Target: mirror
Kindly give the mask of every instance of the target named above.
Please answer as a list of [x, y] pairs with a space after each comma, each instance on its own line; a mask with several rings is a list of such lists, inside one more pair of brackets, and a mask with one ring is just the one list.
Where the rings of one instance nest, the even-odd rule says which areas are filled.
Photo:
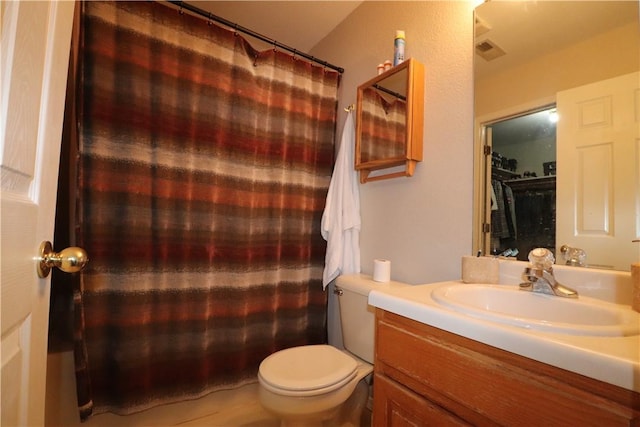
[[424, 66], [412, 57], [397, 66], [386, 71], [358, 87], [356, 111], [356, 134], [355, 169], [360, 171], [360, 183], [403, 176], [412, 176], [417, 162], [422, 161], [424, 94]]
[[[570, 164], [574, 159], [561, 154], [560, 144], [568, 140], [577, 145], [586, 140], [582, 134], [565, 131], [569, 121], [580, 120], [561, 111], [558, 94], [563, 94], [622, 76], [635, 77], [636, 121], [640, 102], [639, 79], [631, 74], [639, 71], [640, 31], [637, 1], [534, 1], [502, 2], [490, 1], [476, 7], [474, 24], [475, 36], [474, 73], [475, 83], [475, 102], [474, 251], [481, 250], [485, 253], [506, 249], [491, 243], [491, 188], [493, 147], [491, 143], [493, 128], [508, 124], [505, 120], [527, 115], [527, 128], [520, 128], [519, 133], [537, 133], [541, 126], [548, 126], [548, 112], [536, 115], [544, 122], [531, 123], [529, 114], [558, 107], [557, 161], [548, 158], [547, 154], [527, 154], [521, 160], [511, 153], [506, 156], [506, 167], [521, 184], [535, 168], [540, 187], [535, 191], [538, 196], [557, 185], [557, 191], [543, 203], [528, 201], [545, 211], [527, 218], [537, 224], [552, 210], [556, 209], [551, 223], [556, 232], [552, 239], [558, 263], [563, 263], [559, 248], [564, 244], [577, 247], [584, 245], [578, 225], [566, 226], [562, 218], [582, 214], [591, 199], [561, 192], [566, 187], [605, 187], [601, 184], [620, 168], [618, 160], [606, 163], [596, 150], [577, 149], [586, 156], [578, 166]], [[628, 271], [630, 263], [638, 261], [640, 252], [630, 241], [638, 237], [640, 226], [640, 177], [632, 174], [626, 179], [635, 183], [635, 189], [624, 194], [629, 202], [622, 208], [614, 206], [615, 191], [600, 188], [600, 195], [595, 197], [608, 198], [604, 207], [595, 216], [608, 224], [589, 224], [589, 217], [581, 225], [600, 230], [598, 245], [586, 249], [588, 266]], [[623, 231], [623, 243], [615, 244], [620, 253], [619, 260], [604, 259], [612, 250], [603, 250], [614, 232], [621, 233], [619, 214], [632, 224]], [[584, 110], [580, 119], [584, 121], [588, 114], [609, 114], [605, 107], [591, 106], [589, 111]], [[518, 259], [525, 259], [530, 248], [525, 245], [519, 248]], [[638, 171], [640, 160], [636, 152], [632, 170]], [[525, 166], [533, 158], [539, 158], [537, 166]], [[637, 120], [633, 145], [639, 140]], [[517, 165], [512, 172], [508, 160], [516, 160]], [[618, 121], [614, 110], [611, 121]]]

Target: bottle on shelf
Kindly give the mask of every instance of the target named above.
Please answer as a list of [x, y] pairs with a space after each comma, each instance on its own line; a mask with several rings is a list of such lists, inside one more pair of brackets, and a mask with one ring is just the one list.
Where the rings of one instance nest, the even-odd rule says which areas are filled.
[[405, 42], [406, 44], [405, 36], [405, 32], [402, 30], [397, 30], [396, 35], [394, 41], [394, 54], [393, 65], [395, 66], [403, 62], [405, 58]]

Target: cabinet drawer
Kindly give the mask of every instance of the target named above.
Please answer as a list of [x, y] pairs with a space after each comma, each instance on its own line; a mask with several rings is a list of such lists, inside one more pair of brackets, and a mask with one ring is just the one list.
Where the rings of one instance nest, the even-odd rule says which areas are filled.
[[[638, 421], [638, 412], [618, 403], [575, 387], [563, 380], [511, 363], [518, 358], [524, 361], [539, 363], [446, 332], [387, 312], [379, 312], [376, 330], [376, 360], [374, 366], [378, 375], [385, 375], [408, 386], [421, 395], [443, 406], [454, 406], [453, 411], [474, 424], [525, 425], [565, 426], [570, 425], [596, 425], [600, 426], [633, 425]], [[470, 419], [464, 413], [477, 415], [482, 418]]]
[[443, 408], [393, 381], [381, 375], [374, 375], [374, 405], [375, 411], [372, 425], [382, 427], [413, 426], [420, 426], [429, 425], [441, 427], [458, 426], [470, 426], [470, 424]]

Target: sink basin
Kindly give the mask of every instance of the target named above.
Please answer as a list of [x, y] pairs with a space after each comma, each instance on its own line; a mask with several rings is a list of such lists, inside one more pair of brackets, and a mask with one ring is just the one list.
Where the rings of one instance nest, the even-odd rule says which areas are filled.
[[472, 284], [451, 284], [434, 289], [431, 294], [432, 299], [439, 304], [452, 310], [474, 317], [524, 328], [575, 335], [614, 336], [624, 336], [640, 334], [640, 315], [629, 307], [580, 296], [578, 300], [523, 291], [516, 286]]

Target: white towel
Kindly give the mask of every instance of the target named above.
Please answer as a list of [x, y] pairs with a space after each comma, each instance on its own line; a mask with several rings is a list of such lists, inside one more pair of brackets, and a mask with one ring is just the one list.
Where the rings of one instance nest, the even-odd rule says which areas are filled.
[[496, 211], [498, 210], [498, 206], [496, 194], [494, 188], [492, 184], [491, 186], [491, 211]]
[[321, 222], [321, 233], [327, 244], [323, 277], [323, 289], [340, 274], [351, 274], [360, 272], [360, 259], [359, 236], [361, 226], [359, 192], [357, 173], [354, 168], [355, 134], [353, 115], [350, 111], [347, 117], [343, 130], [341, 142], [328, 191], [326, 203]]

